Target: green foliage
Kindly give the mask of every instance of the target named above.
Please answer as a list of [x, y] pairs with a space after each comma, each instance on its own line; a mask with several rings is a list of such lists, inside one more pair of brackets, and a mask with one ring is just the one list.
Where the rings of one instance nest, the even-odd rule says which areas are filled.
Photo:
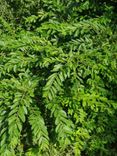
[[1, 16], [7, 20], [9, 20], [7, 21], [13, 20], [13, 15], [9, 5], [5, 0], [0, 0], [0, 16]]
[[117, 141], [117, 57], [117, 29], [116, 12], [115, 5], [117, 4], [116, 0], [106, 1], [88, 1], [71, 0], [67, 1], [61, 0], [44, 0], [28, 1], [17, 0], [19, 1], [10, 0], [9, 2], [5, 1], [0, 3], [10, 10], [12, 15], [13, 20], [5, 18], [6, 14], [1, 14], [0, 21], [0, 82], [0, 152], [1, 156], [17, 156], [21, 155], [32, 156], [38, 155], [47, 156], [51, 155], [56, 156], [63, 155], [76, 156], [85, 155], [92, 156], [97, 155], [101, 156], [116, 155], [117, 151], [116, 143]]

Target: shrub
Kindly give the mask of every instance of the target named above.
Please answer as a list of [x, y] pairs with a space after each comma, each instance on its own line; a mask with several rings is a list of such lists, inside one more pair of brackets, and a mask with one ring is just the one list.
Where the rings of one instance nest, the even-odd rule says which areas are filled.
[[[87, 155], [91, 156], [98, 155], [116, 155], [117, 127], [117, 112], [117, 60], [116, 29], [115, 25], [116, 21], [113, 17], [115, 14], [115, 10], [112, 4], [117, 2], [105, 2], [77, 1], [50, 1], [44, 0], [38, 2], [41, 9], [35, 13], [34, 8], [30, 10], [31, 16], [28, 13], [25, 18], [25, 11], [19, 12], [13, 13], [14, 18], [23, 18], [17, 26], [16, 23], [10, 24], [1, 17], [0, 20], [0, 32], [1, 36], [0, 43], [1, 58], [0, 65], [0, 76], [1, 80], [0, 85], [1, 92], [0, 93], [0, 119], [1, 129], [0, 133], [1, 147], [0, 151], [2, 156], [25, 155], [29, 156], [38, 155], [59, 155], [59, 153], [66, 155]], [[24, 8], [22, 5], [20, 11], [27, 6], [25, 3]], [[11, 8], [15, 7], [12, 3]]]

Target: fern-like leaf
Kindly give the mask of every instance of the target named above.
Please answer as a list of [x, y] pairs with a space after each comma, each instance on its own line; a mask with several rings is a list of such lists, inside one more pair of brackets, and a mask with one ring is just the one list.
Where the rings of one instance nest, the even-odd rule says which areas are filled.
[[33, 143], [34, 145], [38, 145], [38, 152], [41, 153], [48, 150], [49, 148], [49, 140], [47, 128], [45, 125], [45, 123], [43, 117], [42, 118], [41, 113], [39, 109], [37, 108], [39, 107], [34, 106], [36, 107], [33, 107], [30, 109], [29, 122], [30, 123], [33, 135]]
[[68, 118], [66, 113], [59, 105], [59, 104], [53, 102], [52, 104], [51, 102], [47, 104], [47, 108], [50, 110], [52, 115], [55, 119], [56, 128], [55, 130], [57, 134], [58, 138], [57, 140], [60, 144], [61, 147], [64, 148], [71, 143], [71, 138], [74, 131], [74, 126], [73, 122], [69, 119]]

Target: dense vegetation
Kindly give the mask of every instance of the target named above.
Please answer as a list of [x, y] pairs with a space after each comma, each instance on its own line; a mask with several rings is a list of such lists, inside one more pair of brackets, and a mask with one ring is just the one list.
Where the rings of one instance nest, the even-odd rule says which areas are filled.
[[66, 156], [117, 156], [117, 13], [116, 8], [117, 4], [117, 0], [0, 0], [0, 156], [57, 156], [61, 155]]

